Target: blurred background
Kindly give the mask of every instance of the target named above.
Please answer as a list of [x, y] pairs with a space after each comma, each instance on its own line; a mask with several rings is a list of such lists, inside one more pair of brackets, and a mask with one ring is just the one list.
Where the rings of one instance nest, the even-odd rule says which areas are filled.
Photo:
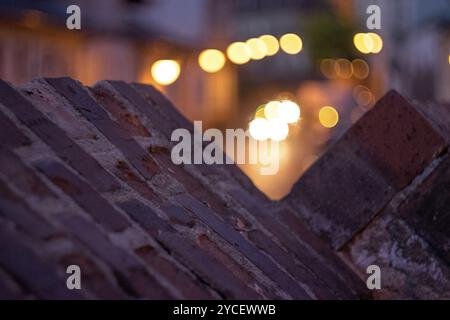
[[[277, 199], [287, 194], [294, 183], [315, 160], [389, 89], [393, 88], [412, 99], [450, 101], [450, 0], [206, 0], [0, 0], [0, 78], [19, 85], [41, 76], [71, 76], [89, 86], [104, 78], [153, 84], [166, 94], [189, 120], [203, 120], [203, 128], [247, 128], [253, 119], [265, 116], [263, 107], [270, 101], [292, 101], [300, 107], [301, 117], [289, 125], [287, 136], [283, 136], [279, 155], [280, 169], [275, 176], [261, 176], [258, 164], [241, 166], [259, 188], [271, 198]], [[67, 7], [76, 3], [81, 9], [81, 30], [66, 29]], [[367, 6], [373, 4], [381, 7], [381, 30], [367, 30]]]

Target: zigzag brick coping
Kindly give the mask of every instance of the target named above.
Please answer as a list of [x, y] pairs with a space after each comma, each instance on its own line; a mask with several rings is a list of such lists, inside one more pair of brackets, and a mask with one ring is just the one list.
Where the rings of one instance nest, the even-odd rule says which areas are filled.
[[[68, 78], [37, 79], [21, 88], [0, 81], [0, 298], [114, 298], [265, 299], [358, 299], [371, 297], [364, 284], [365, 266], [378, 262], [388, 277], [400, 277], [375, 297], [444, 296], [448, 285], [448, 209], [449, 192], [436, 194], [449, 183], [447, 152], [449, 122], [445, 120], [447, 109], [419, 110], [395, 93], [388, 94], [305, 174], [286, 199], [275, 203], [268, 200], [236, 166], [175, 165], [170, 160], [170, 135], [173, 129], [183, 127], [192, 130], [192, 126], [161, 93], [150, 86], [113, 81], [103, 81], [90, 88]], [[73, 263], [82, 268], [82, 290], [67, 290], [65, 269]], [[409, 259], [422, 259], [416, 270], [389, 258], [405, 258], [397, 252], [387, 257], [383, 249], [401, 246]], [[404, 273], [416, 271], [419, 280], [407, 282]], [[424, 280], [423, 289], [410, 292], [410, 284]], [[413, 253], [411, 239], [423, 245], [423, 251]], [[323, 175], [337, 175], [341, 178], [324, 183]], [[434, 287], [441, 280], [441, 290]]]
[[372, 263], [379, 265], [384, 273], [384, 289], [377, 293], [376, 297], [387, 298], [450, 298], [450, 178], [448, 149], [450, 140], [450, 106], [436, 103], [424, 104], [412, 104], [395, 91], [390, 91], [367, 113], [305, 173], [282, 202], [289, 205], [303, 221], [334, 249], [338, 250], [355, 266], [362, 270]]
[[[0, 226], [1, 230], [0, 271], [1, 295], [5, 297], [30, 298], [130, 298], [251, 299], [355, 299], [368, 297], [363, 281], [330, 250], [306, 229], [301, 235], [292, 232], [276, 218], [268, 205], [270, 201], [256, 189], [240, 170], [231, 166], [175, 166], [170, 159], [170, 135], [173, 129], [181, 127], [193, 128], [158, 91], [148, 86], [110, 81], [101, 82], [90, 89], [69, 78], [36, 80], [22, 88], [16, 88], [4, 82], [0, 83], [1, 152], [0, 157]], [[71, 264], [80, 265], [83, 274], [82, 291], [70, 291], [65, 288], [65, 267]]]

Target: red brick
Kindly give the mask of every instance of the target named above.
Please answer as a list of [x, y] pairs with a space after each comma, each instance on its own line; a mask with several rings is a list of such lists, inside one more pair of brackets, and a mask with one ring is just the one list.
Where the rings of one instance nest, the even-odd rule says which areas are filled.
[[155, 277], [155, 275], [151, 274], [145, 269], [143, 264], [133, 255], [121, 248], [116, 246], [102, 233], [100, 229], [80, 216], [61, 214], [61, 221], [68, 232], [77, 239], [97, 257], [107, 263], [116, 279], [118, 285], [129, 295], [136, 298], [141, 297], [153, 299], [160, 299], [175, 298], [159, 282]]
[[157, 254], [155, 249], [149, 246], [145, 246], [136, 250], [136, 252], [146, 263], [148, 265], [162, 273], [166, 280], [173, 286], [180, 291], [184, 298], [189, 299], [212, 299], [220, 297], [212, 293], [208, 288], [192, 275], [192, 276], [189, 275], [179, 267], [175, 266], [173, 262], [162, 256]]
[[221, 264], [205, 253], [194, 243], [177, 235], [175, 230], [165, 221], [160, 218], [148, 207], [136, 200], [131, 200], [118, 205], [123, 209], [152, 236], [157, 238], [174, 255], [186, 266], [216, 290], [228, 297], [236, 299], [253, 299], [257, 298], [257, 294], [253, 292], [238, 280], [226, 269]]
[[450, 159], [447, 154], [440, 164], [423, 182], [418, 185], [410, 195], [403, 201], [394, 214], [401, 217], [411, 225], [422, 237], [428, 241], [439, 254], [443, 258], [450, 264], [450, 163]]
[[0, 231], [0, 266], [16, 278], [21, 280], [26, 289], [35, 294], [39, 297], [45, 299], [80, 299], [84, 297], [83, 292], [67, 289], [65, 277], [59, 276], [53, 265], [51, 265], [38, 256], [34, 251], [21, 240], [19, 236], [5, 229]]
[[31, 141], [17, 128], [11, 120], [7, 118], [4, 114], [0, 112], [0, 145], [15, 148], [25, 145], [30, 145]]
[[40, 239], [45, 239], [57, 233], [37, 212], [35, 212], [27, 205], [12, 191], [4, 184], [0, 184], [0, 216], [14, 222], [17, 228], [21, 229], [25, 233], [32, 237]]
[[298, 214], [304, 218], [316, 233], [326, 240], [335, 248], [339, 248], [367, 225], [395, 194], [410, 183], [446, 146], [445, 141], [429, 122], [411, 105], [395, 91], [391, 91], [384, 97], [366, 114], [301, 177], [285, 200], [295, 208]]
[[51, 122], [27, 100], [6, 83], [0, 80], [0, 101], [13, 112], [18, 119], [38, 136], [46, 143], [65, 161], [84, 176], [88, 176], [94, 183], [97, 189], [104, 191], [116, 190], [119, 186], [111, 176], [105, 172], [97, 162], [74, 142], [67, 135], [64, 131]]
[[13, 152], [0, 146], [0, 173], [12, 184], [24, 193], [34, 194], [49, 197], [55, 197], [55, 195], [41, 180], [33, 170], [33, 169], [29, 167]]
[[120, 231], [129, 226], [129, 222], [123, 217], [121, 213], [114, 208], [111, 204], [98, 193], [87, 183], [82, 180], [72, 172], [61, 164], [53, 161], [42, 161], [35, 165], [39, 170], [44, 173], [51, 182], [70, 197], [82, 208], [91, 215], [94, 220], [109, 230], [114, 231]]
[[307, 299], [311, 298], [295, 281], [283, 271], [278, 268], [267, 256], [261, 253], [259, 249], [245, 239], [237, 232], [222, 221], [208, 208], [190, 196], [186, 195], [180, 195], [175, 197], [174, 197], [176, 201], [190, 211], [195, 216], [202, 220], [206, 224], [238, 250], [245, 256], [256, 266], [261, 270], [284, 290], [290, 294], [295, 298], [303, 299]]
[[106, 138], [121, 151], [130, 163], [147, 179], [151, 179], [153, 175], [159, 172], [159, 168], [153, 160], [143, 148], [118, 124], [110, 118], [103, 108], [90, 96], [86, 88], [82, 87], [79, 83], [69, 78], [49, 78], [45, 80], [52, 86], [63, 96], [68, 100], [70, 104], [88, 120], [93, 123]]
[[397, 189], [405, 188], [428, 164], [435, 156], [441, 152], [446, 145], [445, 139], [440, 134], [421, 113], [403, 97], [395, 91], [390, 91], [367, 113], [350, 129], [340, 142], [358, 146], [362, 158], [368, 161], [386, 177], [391, 185]]
[[104, 88], [97, 86], [89, 91], [93, 94], [93, 95], [98, 103], [116, 117], [117, 122], [120, 126], [125, 128], [132, 136], [150, 136], [149, 132], [142, 124], [139, 119], [137, 115], [131, 113], [116, 99]]

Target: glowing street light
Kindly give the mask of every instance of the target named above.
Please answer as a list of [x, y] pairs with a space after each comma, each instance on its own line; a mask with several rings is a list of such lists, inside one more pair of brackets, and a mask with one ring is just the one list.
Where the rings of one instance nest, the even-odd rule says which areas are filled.
[[303, 44], [301, 39], [298, 35], [291, 33], [290, 33], [283, 35], [280, 39], [280, 46], [282, 50], [288, 54], [295, 55], [293, 54], [298, 54], [302, 49]]
[[231, 61], [236, 64], [244, 64], [250, 61], [250, 50], [245, 42], [234, 42], [234, 43], [230, 44], [227, 49], [226, 51], [227, 55], [230, 60]]
[[325, 106], [320, 109], [319, 114], [319, 121], [323, 127], [327, 128], [331, 128], [335, 126], [338, 123], [339, 119], [339, 115], [336, 109], [331, 106]]
[[288, 135], [289, 131], [289, 129], [288, 124], [280, 119], [272, 119], [268, 120], [268, 128], [269, 138], [275, 141], [281, 141], [286, 139]]
[[176, 81], [180, 74], [180, 66], [178, 62], [174, 60], [158, 60], [152, 65], [151, 69], [151, 73], [152, 77], [158, 84], [163, 85], [169, 85]]
[[254, 60], [259, 60], [265, 57], [267, 53], [267, 48], [265, 44], [261, 39], [257, 38], [252, 38], [246, 41], [246, 43], [248, 48], [250, 52], [250, 58]]
[[276, 54], [279, 50], [280, 47], [277, 38], [271, 35], [263, 35], [258, 38], [263, 41], [267, 49], [267, 51], [266, 55], [268, 56], [272, 56]]
[[199, 54], [198, 61], [199, 64], [202, 69], [207, 72], [212, 73], [218, 72], [220, 70], [224, 67], [226, 61], [225, 56], [222, 52], [216, 49], [207, 49], [205, 50], [204, 50]]
[[269, 137], [269, 124], [267, 119], [263, 118], [257, 118], [253, 120], [252, 120], [249, 125], [249, 132], [252, 137], [256, 140], [260, 141], [264, 141], [268, 139]]
[[354, 37], [353, 39], [355, 47], [362, 53], [365, 54], [374, 53], [378, 53], [382, 50], [383, 44], [382, 38], [377, 34], [375, 33], [357, 33]]
[[300, 116], [300, 109], [298, 105], [294, 102], [289, 100], [285, 100], [280, 103], [280, 106], [278, 112], [279, 116], [281, 120], [288, 124], [296, 123], [299, 120]]

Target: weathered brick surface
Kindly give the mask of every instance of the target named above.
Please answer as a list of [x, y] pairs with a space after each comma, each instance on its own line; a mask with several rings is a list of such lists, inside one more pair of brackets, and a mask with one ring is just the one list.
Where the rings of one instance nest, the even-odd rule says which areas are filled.
[[[0, 124], [4, 124], [3, 130], [11, 139], [1, 138], [0, 179], [6, 185], [0, 189], [0, 225], [11, 231], [8, 239], [31, 261], [36, 260], [41, 269], [50, 272], [44, 279], [54, 286], [49, 297], [65, 297], [64, 265], [79, 264], [85, 272], [83, 298], [232, 298], [245, 299], [278, 298], [309, 299], [313, 298], [350, 299], [369, 297], [362, 281], [345, 263], [304, 227], [293, 208], [287, 208], [289, 214], [280, 214], [281, 203], [271, 203], [236, 166], [175, 166], [170, 159], [171, 131], [180, 127], [192, 130], [192, 126], [163, 95], [152, 87], [115, 81], [102, 82], [90, 89], [69, 78], [36, 80], [20, 90], [0, 81]], [[21, 265], [24, 260], [11, 256], [12, 248], [2, 250], [0, 281], [14, 297], [43, 297], [41, 285], [32, 282], [30, 267]], [[25, 289], [15, 290], [14, 283], [8, 280], [12, 276], [27, 284]]]
[[446, 140], [417, 109], [395, 91], [390, 91], [366, 114], [333, 146], [310, 168], [296, 184], [285, 200], [295, 208], [298, 214], [304, 218], [316, 232], [335, 248], [339, 248], [365, 227], [396, 193], [409, 185], [415, 177], [421, 173], [447, 146]]
[[44, 173], [53, 184], [66, 194], [74, 199], [76, 203], [92, 216], [99, 224], [112, 231], [120, 231], [129, 226], [128, 222], [118, 210], [113, 207], [110, 203], [94, 190], [93, 190], [91, 186], [78, 177], [72, 172], [59, 163], [55, 162], [42, 162], [37, 164], [38, 169]]

